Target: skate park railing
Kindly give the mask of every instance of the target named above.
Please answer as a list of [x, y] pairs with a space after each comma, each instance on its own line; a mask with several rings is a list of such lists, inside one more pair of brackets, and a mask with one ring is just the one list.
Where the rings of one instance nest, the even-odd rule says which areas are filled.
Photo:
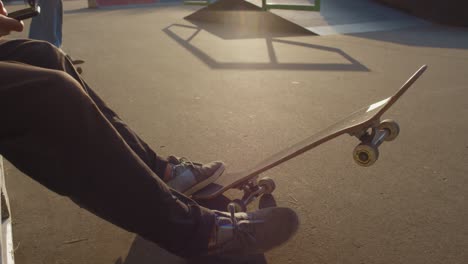
[[3, 165], [3, 158], [4, 157], [0, 156], [0, 188], [1, 192], [0, 215], [1, 224], [0, 231], [0, 264], [14, 264], [14, 251], [12, 235], [12, 224], [9, 201], [6, 189]]
[[[262, 0], [262, 9], [265, 11], [272, 9], [294, 10], [303, 11], [320, 11], [321, 1], [322, 0], [315, 0], [313, 5], [288, 4], [280, 3], [268, 3], [267, 0]], [[209, 0], [185, 0], [183, 4], [190, 5], [208, 5], [212, 2]]]

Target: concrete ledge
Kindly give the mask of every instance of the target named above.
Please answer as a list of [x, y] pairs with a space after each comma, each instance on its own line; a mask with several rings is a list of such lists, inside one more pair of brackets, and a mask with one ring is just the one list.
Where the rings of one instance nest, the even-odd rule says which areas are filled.
[[0, 263], [9, 264], [14, 264], [14, 252], [12, 232], [12, 224], [10, 207], [9, 200], [5, 184], [4, 170], [3, 163], [3, 158], [4, 157], [0, 156], [0, 179], [1, 201], [1, 206], [0, 210], [1, 214], [0, 216], [1, 222], [0, 234], [1, 254]]

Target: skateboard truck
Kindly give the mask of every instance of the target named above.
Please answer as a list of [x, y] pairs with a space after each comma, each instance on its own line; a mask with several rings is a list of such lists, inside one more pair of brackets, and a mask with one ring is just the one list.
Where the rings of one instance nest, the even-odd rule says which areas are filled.
[[400, 130], [398, 125], [395, 121], [390, 119], [386, 119], [378, 124], [371, 127], [371, 133], [368, 131], [364, 131], [364, 133], [360, 135], [354, 135], [362, 142], [355, 147], [353, 154], [354, 161], [361, 166], [368, 167], [374, 164], [378, 160], [379, 154], [378, 147], [385, 141], [391, 141], [395, 139], [398, 135]]
[[254, 200], [260, 196], [264, 194], [270, 194], [274, 191], [276, 187], [275, 183], [272, 179], [268, 177], [264, 177], [257, 182], [258, 176], [257, 176], [237, 187], [238, 189], [243, 191], [243, 197], [240, 199], [236, 199], [230, 202], [228, 207], [233, 206], [236, 212], [244, 212], [247, 210], [246, 206]]
[[[361, 143], [355, 147], [353, 154], [354, 161], [361, 166], [368, 167], [374, 164], [378, 160], [379, 154], [378, 147], [385, 141], [393, 141], [399, 134], [399, 125], [393, 120], [387, 119], [380, 122], [378, 120], [371, 125], [368, 130], [363, 130], [356, 134], [349, 134], [358, 138]], [[270, 177], [264, 177], [258, 181], [258, 175], [236, 187], [236, 188], [243, 191], [243, 195], [241, 199], [236, 199], [229, 203], [228, 207], [234, 207], [236, 212], [243, 212], [247, 211], [247, 205], [260, 196], [264, 194], [271, 194], [276, 188], [275, 182]]]

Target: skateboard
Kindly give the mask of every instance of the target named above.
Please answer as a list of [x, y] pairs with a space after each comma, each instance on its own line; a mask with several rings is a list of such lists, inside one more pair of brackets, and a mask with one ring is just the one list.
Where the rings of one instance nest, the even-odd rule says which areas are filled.
[[357, 138], [360, 142], [355, 148], [353, 152], [353, 159], [358, 165], [367, 167], [373, 165], [377, 160], [379, 156], [378, 147], [385, 141], [392, 141], [398, 136], [400, 129], [397, 123], [390, 119], [380, 121], [381, 116], [392, 106], [425, 71], [428, 66], [424, 65], [414, 73], [393, 96], [387, 98], [365, 107], [355, 112], [338, 122], [298, 143], [266, 159], [250, 169], [235, 173], [227, 173], [222, 175], [215, 181], [192, 195], [192, 198], [196, 200], [207, 200], [215, 198], [230, 189], [238, 189], [243, 191], [243, 197], [232, 201], [229, 206], [234, 206], [237, 211], [246, 211], [246, 205], [262, 194], [271, 194], [276, 187], [274, 182], [271, 178], [265, 177], [258, 180], [259, 175], [276, 166], [343, 134], [348, 134]]

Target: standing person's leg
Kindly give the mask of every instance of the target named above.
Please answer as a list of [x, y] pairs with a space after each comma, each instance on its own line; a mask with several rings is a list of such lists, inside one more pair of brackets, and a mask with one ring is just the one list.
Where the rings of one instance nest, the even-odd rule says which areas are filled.
[[54, 44], [55, 46], [60, 48], [62, 46], [63, 40], [63, 36], [62, 38], [63, 33], [61, 32], [63, 32], [62, 27], [63, 29], [63, 0], [57, 0], [57, 8], [55, 9], [55, 13], [56, 19], [55, 24], [54, 22], [55, 28], [56, 44]]
[[29, 38], [39, 40], [47, 41], [52, 44], [59, 48], [61, 47], [62, 43], [62, 16], [63, 11], [62, 0], [39, 0], [38, 3], [41, 8], [41, 12], [39, 16], [33, 17], [31, 22], [29, 34]]
[[[65, 72], [75, 79], [86, 93], [90, 96], [99, 109], [114, 127], [122, 136], [126, 142], [132, 149], [156, 174], [167, 182], [175, 189], [181, 192], [190, 194], [199, 189], [205, 186], [220, 176], [224, 170], [224, 165], [219, 161], [206, 164], [206, 165], [181, 161], [171, 158], [171, 162], [157, 155], [146, 142], [145, 142], [131, 129], [121, 119], [87, 84], [76, 71], [70, 60], [59, 50], [45, 42], [41, 42], [29, 40], [14, 40], [6, 42], [0, 42], [0, 60], [7, 60], [16, 61], [44, 68], [57, 70]], [[180, 175], [186, 175], [183, 177], [177, 177]], [[192, 164], [197, 167], [192, 168]]]

